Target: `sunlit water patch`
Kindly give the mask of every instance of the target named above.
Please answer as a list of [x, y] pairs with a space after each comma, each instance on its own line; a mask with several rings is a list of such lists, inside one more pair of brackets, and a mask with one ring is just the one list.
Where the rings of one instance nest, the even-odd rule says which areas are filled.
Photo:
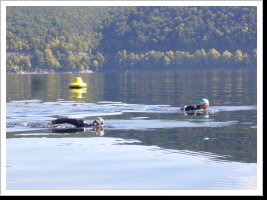
[[251, 164], [236, 162], [229, 162], [224, 160], [225, 155], [220, 155], [202, 151], [196, 152], [185, 150], [181, 150], [163, 149], [156, 146], [151, 146], [135, 145], [143, 142], [136, 140], [126, 140], [119, 138], [93, 137], [89, 138], [33, 138], [7, 139], [7, 189], [16, 190], [77, 190], [159, 190], [210, 190], [214, 189], [233, 190], [252, 190], [256, 189], [256, 178], [255, 174], [256, 164]]
[[167, 128], [192, 127], [217, 127], [230, 126], [235, 124], [239, 122], [237, 121], [233, 121], [219, 122], [209, 121], [208, 119], [192, 121], [193, 120], [188, 121], [184, 120], [185, 121], [165, 120], [159, 120], [161, 119], [155, 120], [138, 120], [134, 119], [136, 120], [113, 120], [107, 121], [108, 124], [112, 126], [112, 128], [117, 129], [142, 129], [142, 130], [146, 129]]

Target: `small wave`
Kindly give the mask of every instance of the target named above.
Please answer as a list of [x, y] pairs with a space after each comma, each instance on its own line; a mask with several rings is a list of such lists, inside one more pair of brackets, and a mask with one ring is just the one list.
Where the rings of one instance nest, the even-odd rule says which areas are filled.
[[8, 103], [16, 103], [14, 104], [21, 103], [41, 103], [42, 101], [43, 100], [34, 99], [32, 100], [25, 100], [11, 101]]
[[246, 106], [216, 106], [213, 108], [219, 111], [234, 111], [249, 110], [255, 110], [258, 108], [254, 105], [250, 105]]
[[121, 104], [123, 102], [119, 102], [105, 101], [100, 101], [96, 103], [101, 104]]
[[139, 120], [148, 119], [150, 117], [135, 117], [131, 118], [131, 120]]
[[[149, 113], [172, 114], [170, 113], [184, 114], [184, 112], [179, 110], [179, 107], [173, 107], [169, 105], [155, 105], [133, 104], [129, 104], [121, 102], [106, 101], [102, 101], [95, 103], [81, 103], [74, 101], [66, 101], [62, 99], [59, 99], [55, 102], [42, 102], [41, 100], [33, 99], [35, 100], [12, 101], [6, 104], [7, 108], [7, 128], [15, 127], [19, 130], [21, 126], [24, 131], [25, 127], [33, 128], [41, 127], [41, 125], [37, 126], [38, 122], [43, 122], [43, 124], [54, 119], [67, 117], [68, 118], [81, 118], [83, 119], [91, 117], [123, 115], [125, 113]], [[143, 116], [133, 117], [128, 120], [118, 120], [110, 121], [111, 126], [120, 129], [146, 129], [163, 128], [186, 127], [219, 127], [228, 126], [238, 123], [234, 121], [217, 122], [212, 120], [194, 119], [188, 117], [186, 121], [164, 120], [150, 120], [149, 117]], [[258, 108], [254, 105], [249, 105], [247, 106], [211, 106], [208, 111], [210, 113], [231, 111], [250, 110], [254, 110]], [[27, 122], [26, 126], [22, 124]], [[17, 104], [22, 103], [24, 104]]]

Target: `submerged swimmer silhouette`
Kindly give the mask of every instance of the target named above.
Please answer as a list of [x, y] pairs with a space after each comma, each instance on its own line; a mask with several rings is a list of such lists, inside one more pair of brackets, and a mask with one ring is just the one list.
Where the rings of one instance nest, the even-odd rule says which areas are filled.
[[66, 123], [74, 125], [77, 127], [90, 127], [99, 126], [104, 124], [104, 122], [103, 118], [99, 117], [98, 117], [91, 123], [89, 123], [81, 119], [68, 118], [64, 118], [51, 121], [46, 124], [47, 126], [51, 126], [55, 124], [62, 124]]

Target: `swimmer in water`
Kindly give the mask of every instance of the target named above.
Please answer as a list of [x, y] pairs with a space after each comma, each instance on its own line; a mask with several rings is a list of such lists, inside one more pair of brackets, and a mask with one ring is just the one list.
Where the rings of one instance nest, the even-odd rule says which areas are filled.
[[84, 120], [80, 119], [69, 118], [65, 118], [54, 120], [50, 122], [47, 123], [46, 126], [51, 126], [55, 124], [61, 124], [66, 123], [74, 125], [77, 127], [93, 127], [100, 126], [104, 124], [104, 122], [103, 118], [99, 117], [98, 117], [91, 123], [85, 122]]
[[208, 99], [203, 98], [203, 100], [202, 98], [199, 105], [191, 105], [187, 106], [187, 105], [181, 108], [180, 110], [185, 111], [192, 111], [203, 110], [207, 110], [209, 106], [209, 102]]

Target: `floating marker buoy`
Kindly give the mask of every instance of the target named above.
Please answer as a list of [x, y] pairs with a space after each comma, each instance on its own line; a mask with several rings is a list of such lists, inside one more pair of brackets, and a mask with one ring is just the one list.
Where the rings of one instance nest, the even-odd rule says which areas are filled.
[[74, 77], [74, 82], [69, 85], [69, 88], [73, 88], [75, 89], [79, 88], [83, 88], [87, 86], [87, 84], [83, 82], [81, 77], [80, 76], [80, 72], [76, 70], [74, 71], [75, 79]]

